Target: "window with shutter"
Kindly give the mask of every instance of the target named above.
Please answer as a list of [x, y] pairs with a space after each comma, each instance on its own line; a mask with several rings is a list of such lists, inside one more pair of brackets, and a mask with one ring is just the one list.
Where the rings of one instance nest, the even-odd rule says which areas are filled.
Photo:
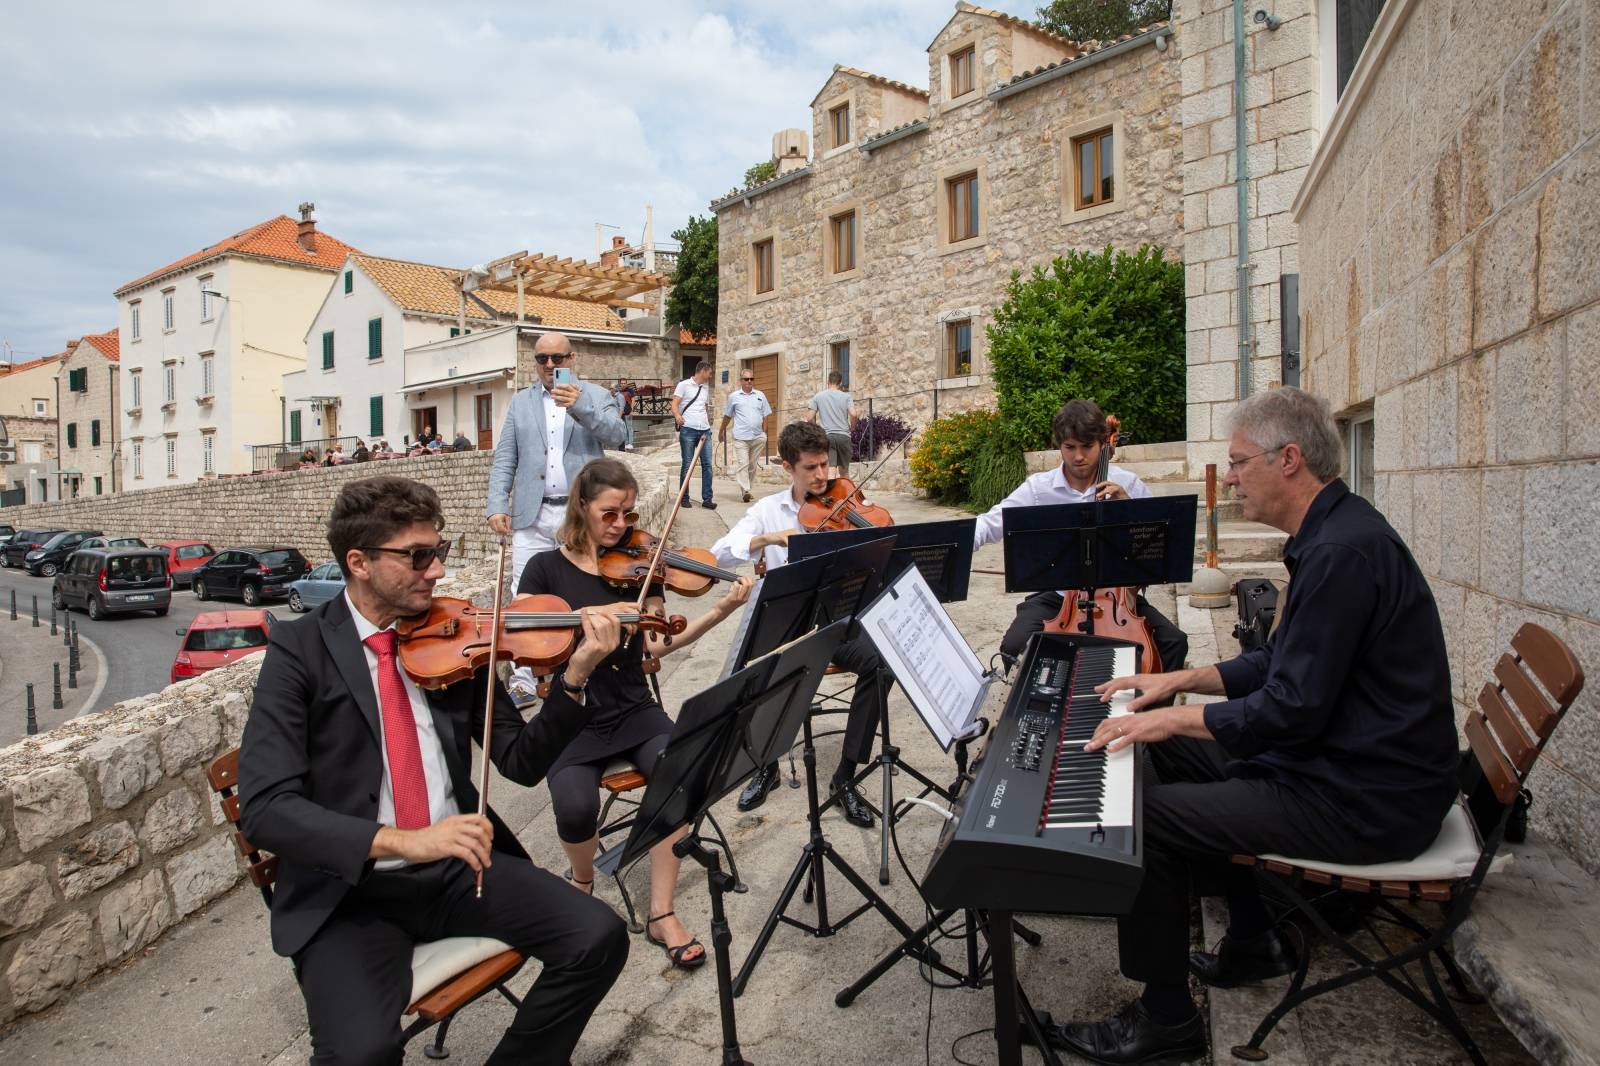
[[383, 354], [382, 347], [382, 317], [369, 320], [368, 327], [369, 353], [369, 359], [381, 358]]
[[301, 415], [300, 410], [290, 411], [289, 420], [289, 438], [291, 443], [298, 443], [302, 440]]
[[322, 333], [322, 368], [326, 370], [334, 368], [335, 348], [333, 330]]
[[91, 446], [99, 446], [101, 443], [101, 425], [100, 420], [96, 419], [91, 421]]
[[69, 423], [66, 428], [66, 443], [68, 448], [75, 448], [77, 445], [77, 438], [76, 423]]
[[369, 434], [373, 436], [383, 436], [383, 396], [377, 395], [370, 398], [370, 419]]
[[347, 270], [343, 276], [343, 290], [345, 294], [350, 294], [353, 290], [353, 271]]

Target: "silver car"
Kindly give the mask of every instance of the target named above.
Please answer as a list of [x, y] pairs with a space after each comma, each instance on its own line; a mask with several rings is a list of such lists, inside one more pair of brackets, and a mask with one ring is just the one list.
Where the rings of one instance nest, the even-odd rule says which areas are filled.
[[302, 578], [291, 583], [288, 602], [293, 611], [302, 612], [308, 611], [343, 593], [345, 586], [344, 576], [337, 563], [327, 562], [314, 567]]

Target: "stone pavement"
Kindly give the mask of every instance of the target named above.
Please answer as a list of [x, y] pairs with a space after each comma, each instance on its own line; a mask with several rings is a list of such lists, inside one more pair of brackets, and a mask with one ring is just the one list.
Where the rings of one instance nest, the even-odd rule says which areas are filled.
[[[265, 910], [248, 884], [220, 899], [130, 962], [78, 988], [68, 1002], [0, 1032], [0, 1056], [15, 1066], [69, 1062], [105, 1066], [158, 1061], [170, 1066], [243, 1060], [279, 1066], [305, 1062], [309, 1052], [303, 1009], [287, 963], [268, 949]], [[961, 1062], [993, 1063], [995, 1046], [985, 1029], [993, 1023], [989, 992], [932, 989], [902, 960], [846, 1010], [834, 1006], [834, 996], [900, 939], [887, 923], [870, 911], [827, 940], [781, 925], [744, 996], [736, 1002], [744, 1055], [755, 1063], [903, 1064], [924, 1061], [951, 1062], [953, 1040]], [[635, 937], [627, 968], [591, 1023], [574, 1061], [581, 1066], [705, 1064], [721, 1057], [715, 976], [709, 966], [691, 973], [674, 971], [658, 949]], [[1135, 989], [1117, 974], [1114, 926], [1108, 919], [1029, 918], [1045, 939], [1038, 948], [1019, 947], [1019, 972], [1036, 1006], [1063, 1015], [1101, 1016], [1116, 1009]], [[804, 793], [781, 786], [760, 810], [741, 816], [728, 798], [718, 809], [750, 892], [727, 898], [737, 970], [806, 841]], [[1306, 1062], [1385, 1062], [1395, 1028], [1415, 1030], [1435, 1056], [1404, 1061], [1453, 1062], [1448, 1042], [1392, 996], [1363, 1006], [1359, 1024], [1322, 1045], [1329, 1055]], [[497, 780], [490, 786], [494, 804], [539, 862], [564, 870], [544, 788], [529, 790]], [[970, 598], [949, 611], [981, 658], [988, 658], [1012, 614], [1014, 597], [1004, 595], [999, 577], [974, 574]], [[671, 709], [717, 674], [734, 627], [727, 624], [663, 661], [662, 686]], [[497, 996], [470, 1007], [450, 1030], [452, 1062], [481, 1062], [511, 1014]], [[909, 763], [941, 780], [954, 770], [897, 690], [891, 700], [891, 731]], [[687, 510], [680, 518], [678, 543], [707, 545], [743, 512], [731, 483], [718, 481], [719, 511]], [[879, 836], [847, 825], [830, 813], [823, 826], [841, 855], [875, 888]], [[897, 840], [912, 874], [920, 878], [939, 828], [933, 813], [917, 807], [901, 824]], [[690, 930], [709, 942], [708, 900], [699, 869], [686, 865], [676, 907]], [[1229, 612], [1178, 612], [1170, 590], [1155, 590], [1153, 599], [1227, 655]], [[907, 871], [896, 864], [883, 895], [910, 924], [920, 924], [925, 914]], [[910, 496], [878, 496], [902, 522], [951, 515], [953, 511]], [[830, 870], [826, 886], [834, 922], [860, 903], [851, 886]], [[838, 756], [837, 736], [818, 741], [818, 764], [825, 774]], [[711, 597], [673, 601], [672, 608], [692, 615], [709, 607]], [[644, 899], [648, 876], [642, 864], [629, 876], [630, 893]], [[977, 567], [999, 568], [999, 547], [978, 553]], [[602, 880], [595, 887], [602, 897], [621, 907], [615, 884]], [[788, 913], [809, 922], [816, 911], [796, 898]], [[960, 960], [960, 942], [939, 944], [946, 961]], [[514, 984], [525, 988], [536, 974], [530, 966]]]
[[[42, 733], [83, 711], [100, 689], [101, 659], [99, 652], [80, 634], [80, 662], [76, 688], [69, 688], [68, 648], [63, 645], [64, 630], [58, 626], [58, 635], [50, 636], [48, 586], [40, 600], [41, 615], [39, 628], [32, 628], [31, 604], [19, 596], [17, 621], [9, 619], [9, 603], [0, 609], [0, 746], [9, 745], [26, 735], [26, 684], [33, 683], [38, 731]], [[52, 709], [53, 663], [60, 663], [63, 708]]]

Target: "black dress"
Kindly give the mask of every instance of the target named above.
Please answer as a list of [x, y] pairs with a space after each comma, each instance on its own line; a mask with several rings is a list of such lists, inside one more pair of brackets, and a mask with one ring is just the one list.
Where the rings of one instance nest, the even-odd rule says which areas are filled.
[[[670, 733], [674, 724], [653, 696], [642, 668], [644, 639], [636, 639], [617, 649], [597, 666], [587, 685], [587, 700], [594, 708], [590, 721], [547, 771], [551, 778], [565, 766], [597, 763], [636, 749], [651, 738]], [[588, 606], [602, 606], [635, 600], [636, 592], [617, 588], [598, 576], [584, 571], [569, 560], [559, 548], [534, 555], [526, 565], [517, 589], [518, 595], [545, 594], [561, 597], [575, 610]], [[650, 590], [653, 597], [665, 595], [659, 584]]]

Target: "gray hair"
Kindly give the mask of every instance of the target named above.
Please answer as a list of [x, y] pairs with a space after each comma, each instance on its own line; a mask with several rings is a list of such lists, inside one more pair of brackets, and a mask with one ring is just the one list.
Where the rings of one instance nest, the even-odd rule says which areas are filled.
[[1291, 443], [1298, 445], [1307, 468], [1319, 481], [1327, 482], [1338, 476], [1342, 470], [1343, 444], [1327, 402], [1290, 385], [1255, 394], [1239, 403], [1230, 416], [1230, 430], [1240, 432], [1265, 451], [1276, 451]]

